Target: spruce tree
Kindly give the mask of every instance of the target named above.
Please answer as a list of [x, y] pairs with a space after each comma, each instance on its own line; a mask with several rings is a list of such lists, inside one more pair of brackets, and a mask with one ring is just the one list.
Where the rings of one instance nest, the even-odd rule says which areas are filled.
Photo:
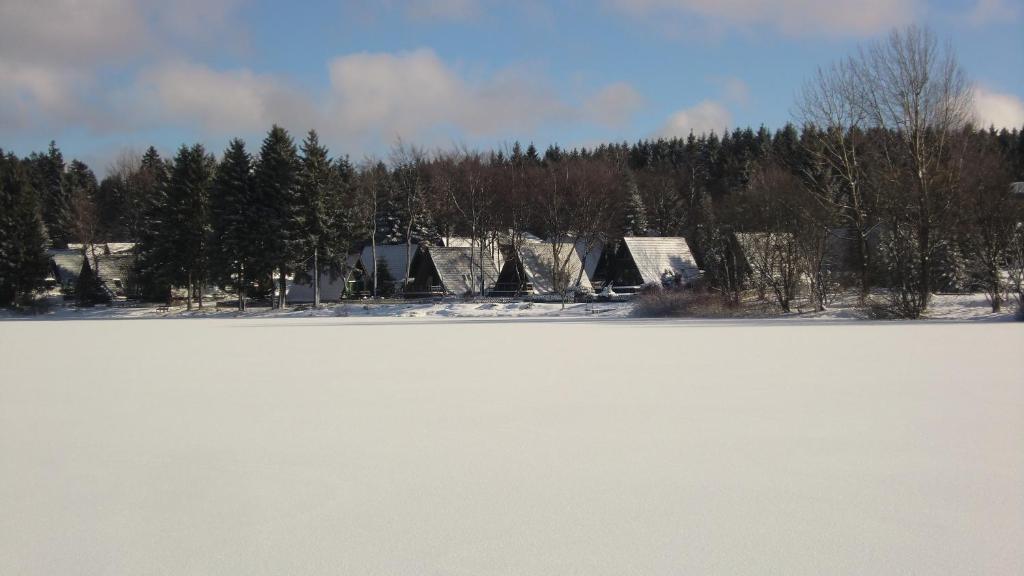
[[46, 154], [32, 154], [29, 159], [32, 169], [32, 183], [41, 204], [43, 218], [51, 244], [54, 248], [65, 248], [70, 240], [72, 221], [70, 193], [64, 185], [65, 163], [60, 150], [52, 140]]
[[136, 271], [139, 280], [142, 296], [147, 299], [169, 301], [171, 281], [167, 264], [172, 248], [166, 235], [170, 233], [167, 220], [167, 185], [169, 178], [168, 166], [155, 149], [151, 146], [143, 156], [140, 167], [140, 193], [143, 199], [139, 244], [136, 247]]
[[214, 243], [211, 258], [211, 273], [219, 280], [233, 282], [236, 288], [239, 300], [238, 305], [240, 312], [245, 310], [248, 287], [256, 276], [257, 269], [256, 260], [259, 239], [252, 232], [258, 226], [257, 209], [253, 202], [253, 187], [252, 158], [245, 148], [245, 143], [239, 139], [234, 139], [229, 144], [217, 169], [212, 188], [210, 205]]
[[299, 184], [300, 163], [294, 141], [284, 128], [274, 125], [263, 142], [254, 173], [255, 198], [260, 214], [258, 231], [262, 239], [261, 266], [268, 270], [276, 269], [279, 274], [279, 307], [286, 307], [286, 277], [290, 265], [296, 258], [296, 240], [301, 229], [301, 214], [297, 201], [297, 191]]
[[47, 273], [46, 238], [39, 198], [30, 185], [29, 176], [21, 162], [13, 155], [6, 155], [0, 149], [0, 306], [9, 306], [30, 296], [33, 291], [41, 287]]
[[298, 191], [299, 222], [300, 226], [295, 244], [299, 249], [299, 259], [296, 266], [296, 274], [302, 276], [309, 270], [314, 290], [314, 306], [320, 307], [320, 276], [325, 264], [331, 269], [331, 263], [344, 256], [341, 234], [343, 230], [341, 219], [341, 172], [335, 169], [334, 163], [329, 159], [327, 148], [321, 145], [315, 130], [311, 130], [302, 144], [301, 170]]
[[186, 286], [188, 290], [187, 306], [190, 310], [193, 295], [198, 295], [198, 304], [202, 307], [202, 295], [207, 279], [210, 234], [209, 193], [215, 162], [200, 143], [190, 147], [182, 146], [175, 159], [168, 186], [166, 229], [161, 232], [168, 259], [169, 275], [175, 285]]
[[625, 196], [623, 210], [623, 236], [642, 236], [647, 233], [648, 225], [646, 211], [640, 192], [632, 173], [627, 170], [624, 177], [625, 183]]
[[91, 266], [89, 258], [83, 254], [83, 263], [75, 284], [75, 295], [78, 306], [93, 306], [97, 304], [109, 303], [111, 299], [98, 276]]

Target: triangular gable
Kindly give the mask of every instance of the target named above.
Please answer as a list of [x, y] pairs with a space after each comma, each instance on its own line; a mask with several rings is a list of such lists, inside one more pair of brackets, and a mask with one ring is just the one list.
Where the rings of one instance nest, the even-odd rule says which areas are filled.
[[684, 282], [689, 282], [700, 277], [700, 271], [685, 239], [681, 237], [624, 237], [624, 243], [643, 280], [644, 284], [661, 284], [664, 277], [668, 274], [679, 274]]
[[553, 274], [555, 263], [554, 251], [558, 251], [558, 261], [564, 265], [563, 276], [569, 286], [576, 286], [579, 277], [578, 287], [588, 290], [592, 290], [592, 286], [586, 272], [580, 276], [582, 264], [574, 245], [570, 243], [530, 242], [523, 244], [520, 249], [520, 257], [524, 270], [536, 294], [548, 294], [557, 293], [557, 287], [553, 285]]

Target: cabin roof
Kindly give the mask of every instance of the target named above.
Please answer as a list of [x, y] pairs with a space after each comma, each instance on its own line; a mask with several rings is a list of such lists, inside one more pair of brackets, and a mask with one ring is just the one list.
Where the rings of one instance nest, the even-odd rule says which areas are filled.
[[[376, 258], [384, 263], [393, 280], [397, 282], [403, 281], [407, 268], [407, 247], [404, 243], [399, 245], [376, 245]], [[368, 245], [362, 251], [360, 258], [363, 268], [369, 277], [373, 276], [376, 263], [373, 260], [373, 247]], [[415, 257], [419, 244], [413, 243], [408, 253], [410, 257]]]
[[[473, 280], [480, 272], [480, 262], [479, 257], [473, 257], [471, 247], [430, 247], [427, 252], [434, 266], [440, 281], [446, 291], [459, 295], [472, 291], [476, 288]], [[497, 280], [498, 271], [492, 258], [483, 258], [483, 273], [486, 289], [493, 287]]]
[[700, 273], [686, 240], [681, 237], [623, 237], [624, 243], [638, 269], [644, 284], [655, 283], [660, 284], [665, 273], [680, 274], [684, 281], [688, 282], [699, 277]]
[[604, 248], [604, 242], [596, 242], [588, 251], [586, 246], [586, 242], [579, 240], [576, 244], [576, 251], [583, 264], [585, 272], [588, 278], [593, 282], [595, 273], [602, 256]]
[[[520, 257], [525, 272], [533, 286], [535, 292], [539, 294], [552, 293], [556, 292], [552, 279], [555, 263], [553, 251], [557, 251], [560, 259], [564, 264], [566, 273], [570, 285], [576, 285], [576, 279], [581, 271], [582, 265], [578, 252], [573, 244], [565, 242], [560, 243], [544, 242], [524, 242], [520, 249]], [[593, 290], [588, 276], [584, 272], [579, 282], [579, 287]]]

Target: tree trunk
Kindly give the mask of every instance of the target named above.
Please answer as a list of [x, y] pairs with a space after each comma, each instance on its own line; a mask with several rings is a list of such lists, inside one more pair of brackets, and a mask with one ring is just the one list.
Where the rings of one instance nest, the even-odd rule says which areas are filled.
[[238, 303], [238, 309], [241, 313], [245, 311], [245, 294], [244, 271], [244, 265], [240, 265], [239, 269], [237, 291], [239, 300]]
[[283, 309], [287, 306], [286, 295], [287, 280], [286, 279], [286, 269], [283, 264], [280, 268], [279, 283], [278, 281], [279, 287], [280, 297], [279, 301], [280, 305], [279, 307]]
[[277, 285], [273, 278], [273, 271], [270, 274], [270, 280], [271, 294], [270, 292], [271, 308], [274, 309], [279, 306], [279, 302], [277, 296]]
[[187, 293], [186, 300], [187, 310], [191, 311], [192, 309], [193, 285], [192, 274], [190, 270], [188, 274], [187, 285]]
[[314, 247], [313, 262], [313, 289], [314, 293], [313, 297], [314, 303], [314, 308], [320, 308], [320, 270], [318, 258], [318, 247]]
[[922, 312], [927, 309], [930, 293], [930, 259], [929, 255], [930, 249], [930, 229], [927, 225], [922, 227], [920, 231], [919, 280], [919, 294], [918, 311]]
[[376, 298], [378, 294], [378, 265], [375, 238], [375, 234], [371, 234], [371, 254], [373, 266], [372, 283], [372, 297]]
[[870, 265], [866, 233], [862, 230], [858, 229], [858, 246], [860, 266], [860, 295], [859, 299], [861, 304], [865, 303], [870, 293]]

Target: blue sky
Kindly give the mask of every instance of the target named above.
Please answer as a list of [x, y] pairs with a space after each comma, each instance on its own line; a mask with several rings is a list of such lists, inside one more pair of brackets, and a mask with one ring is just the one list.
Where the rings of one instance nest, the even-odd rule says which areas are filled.
[[430, 148], [457, 145], [484, 148], [520, 141], [573, 146], [760, 124], [775, 128], [792, 119], [794, 95], [812, 72], [903, 25], [924, 23], [953, 45], [977, 90], [977, 112], [982, 121], [999, 125], [1024, 125], [1024, 4], [1019, 0], [861, 0], [853, 3], [804, 0], [629, 0], [561, 1], [421, 0], [272, 2], [267, 0], [0, 0], [0, 146], [24, 154], [56, 139], [68, 157], [82, 157], [100, 173], [123, 150], [140, 150], [151, 144], [169, 154], [181, 143], [200, 141], [219, 154], [231, 136], [243, 136], [254, 149], [271, 123], [279, 122], [298, 135], [315, 126], [335, 154], [384, 156], [397, 139]]

